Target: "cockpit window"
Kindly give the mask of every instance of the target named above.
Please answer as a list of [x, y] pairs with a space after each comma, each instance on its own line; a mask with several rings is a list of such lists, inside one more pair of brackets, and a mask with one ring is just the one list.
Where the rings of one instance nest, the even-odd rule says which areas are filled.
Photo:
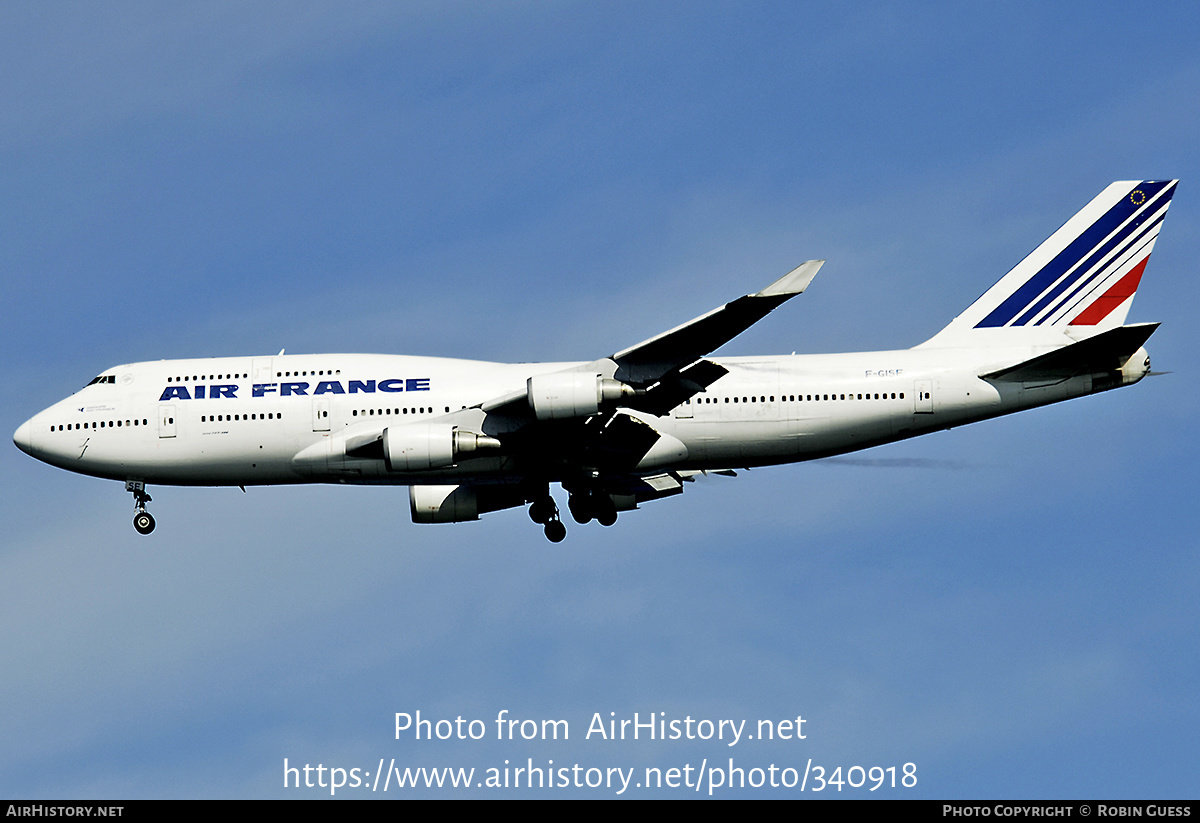
[[102, 375], [95, 378], [87, 384], [89, 386], [102, 383], [115, 384], [115, 375]]

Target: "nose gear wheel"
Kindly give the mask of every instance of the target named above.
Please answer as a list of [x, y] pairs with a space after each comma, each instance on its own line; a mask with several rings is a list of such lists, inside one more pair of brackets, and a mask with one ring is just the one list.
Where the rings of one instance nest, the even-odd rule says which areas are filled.
[[140, 534], [148, 536], [154, 529], [156, 524], [153, 516], [146, 509], [146, 504], [152, 501], [151, 496], [146, 493], [144, 483], [137, 481], [127, 481], [125, 489], [133, 494], [135, 513], [133, 520], [134, 529]]

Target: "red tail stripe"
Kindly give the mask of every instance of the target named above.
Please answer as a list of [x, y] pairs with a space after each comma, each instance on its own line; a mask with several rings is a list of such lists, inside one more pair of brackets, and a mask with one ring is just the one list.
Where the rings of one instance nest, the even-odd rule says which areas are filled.
[[1096, 325], [1136, 292], [1149, 257], [1147, 256], [1124, 276], [1106, 292], [1071, 321], [1069, 325]]

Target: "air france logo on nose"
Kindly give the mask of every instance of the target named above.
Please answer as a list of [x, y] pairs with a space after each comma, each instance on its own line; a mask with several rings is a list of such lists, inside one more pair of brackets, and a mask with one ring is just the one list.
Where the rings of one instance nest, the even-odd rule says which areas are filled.
[[[312, 396], [328, 394], [373, 394], [377, 392], [393, 393], [431, 390], [431, 378], [418, 378], [374, 380], [349, 380], [346, 385], [336, 380], [316, 382], [315, 386], [307, 381], [252, 384], [252, 394], [254, 398], [273, 396], [285, 397], [294, 396]], [[237, 399], [238, 386], [234, 384], [201, 384], [190, 386], [176, 385], [166, 386], [159, 401], [205, 399]]]

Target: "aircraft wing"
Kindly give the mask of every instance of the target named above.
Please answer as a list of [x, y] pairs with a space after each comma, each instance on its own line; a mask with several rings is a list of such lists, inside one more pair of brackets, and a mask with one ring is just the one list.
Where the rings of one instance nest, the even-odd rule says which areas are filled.
[[617, 364], [616, 379], [635, 385], [653, 383], [674, 370], [681, 370], [708, 354], [750, 327], [779, 305], [805, 290], [825, 261], [812, 260], [804, 263], [759, 292], [741, 297], [675, 328], [614, 354], [609, 358]]
[[[587, 372], [619, 382], [634, 389], [621, 398], [620, 405], [662, 416], [727, 373], [726, 368], [702, 358], [751, 326], [787, 300], [805, 290], [825, 261], [809, 260], [758, 292], [741, 297], [677, 327], [602, 359], [573, 368], [573, 372]], [[529, 411], [525, 391], [517, 391], [482, 404], [480, 408], [490, 414], [523, 416]]]

